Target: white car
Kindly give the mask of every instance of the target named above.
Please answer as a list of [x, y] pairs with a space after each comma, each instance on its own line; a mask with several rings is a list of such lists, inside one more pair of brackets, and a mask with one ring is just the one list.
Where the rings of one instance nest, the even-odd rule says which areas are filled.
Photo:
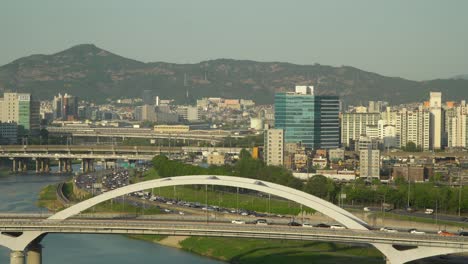
[[426, 234], [426, 233], [422, 231], [418, 231], [417, 229], [411, 229], [410, 228], [409, 233], [414, 234], [423, 235], [421, 234]]
[[430, 208], [426, 209], [424, 213], [430, 215], [431, 215], [435, 212], [434, 211], [433, 209], [428, 209]]
[[303, 222], [302, 227], [312, 228], [314, 226], [312, 224], [308, 223], [304, 223]]
[[234, 224], [245, 224], [245, 221], [239, 220], [232, 220], [231, 223]]
[[386, 227], [383, 227], [379, 230], [382, 231], [390, 233], [397, 233], [398, 231], [398, 230]]
[[365, 212], [369, 212], [372, 210], [368, 207], [364, 207], [363, 209]]
[[335, 224], [333, 225], [332, 226], [331, 224], [330, 229], [345, 229], [347, 228], [341, 225]]

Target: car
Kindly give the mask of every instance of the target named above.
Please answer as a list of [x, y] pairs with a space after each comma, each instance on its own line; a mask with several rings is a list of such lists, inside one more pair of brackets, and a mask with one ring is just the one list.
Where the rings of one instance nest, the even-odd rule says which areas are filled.
[[288, 223], [288, 226], [303, 226], [299, 223], [294, 221], [292, 221]]
[[423, 231], [420, 231], [414, 228], [410, 229], [407, 231], [411, 234], [427, 234]]
[[236, 219], [237, 220], [232, 220], [231, 223], [234, 224], [245, 224], [245, 221]]
[[368, 207], [364, 207], [363, 209], [365, 212], [369, 212], [372, 210]]
[[332, 229], [345, 229], [347, 228], [343, 226], [338, 224], [334, 224], [329, 227]]
[[257, 219], [255, 222], [256, 225], [268, 225], [268, 223], [266, 219]]
[[325, 228], [330, 228], [330, 225], [324, 223], [320, 223], [315, 225], [312, 227]]
[[404, 209], [406, 210], [406, 211], [411, 213], [415, 211], [413, 208], [409, 207], [408, 207]]
[[388, 232], [389, 233], [396, 233], [399, 231], [397, 230], [392, 228], [386, 227], [382, 227], [381, 229], [380, 227], [380, 231]]
[[434, 209], [427, 208], [424, 213], [428, 215], [430, 215], [434, 213]]
[[179, 215], [185, 215], [185, 213], [181, 211], [179, 211]]
[[440, 236], [455, 236], [455, 234], [450, 232], [448, 232], [444, 230], [440, 230], [436, 233]]
[[302, 227], [306, 227], [309, 228], [313, 227], [313, 225], [309, 223], [304, 223], [303, 222]]
[[459, 234], [459, 236], [468, 236], [468, 231], [461, 231], [457, 234]]

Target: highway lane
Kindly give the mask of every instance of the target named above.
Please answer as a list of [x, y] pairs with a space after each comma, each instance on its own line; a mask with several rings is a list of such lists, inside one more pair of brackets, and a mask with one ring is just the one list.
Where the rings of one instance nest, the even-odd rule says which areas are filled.
[[420, 235], [405, 233], [389, 233], [371, 230], [367, 231], [346, 229], [338, 230], [323, 228], [294, 227], [276, 224], [272, 225], [234, 224], [222, 222], [183, 221], [167, 220], [136, 220], [96, 219], [73, 219], [61, 221], [38, 219], [0, 219], [0, 228], [1, 232], [13, 232], [38, 230], [48, 233], [95, 233], [118, 234], [150, 234], [173, 235], [208, 236], [238, 237], [275, 239], [331, 241], [355, 243], [379, 243], [415, 246], [450, 247], [468, 250], [468, 237], [459, 236], [445, 237], [429, 234]]

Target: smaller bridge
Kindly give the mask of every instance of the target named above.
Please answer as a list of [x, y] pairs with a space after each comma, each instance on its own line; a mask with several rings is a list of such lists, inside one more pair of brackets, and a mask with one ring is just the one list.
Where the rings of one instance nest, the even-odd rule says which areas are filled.
[[28, 160], [36, 160], [36, 172], [49, 172], [50, 159], [59, 161], [59, 172], [71, 172], [71, 160], [82, 160], [82, 167], [85, 172], [94, 170], [94, 160], [106, 161], [127, 160], [131, 162], [141, 160], [151, 160], [154, 156], [162, 154], [181, 153], [189, 153], [216, 152], [228, 154], [239, 154], [242, 148], [206, 147], [170, 147], [148, 146], [129, 146], [107, 145], [4, 145], [0, 147], [0, 158], [7, 158], [13, 161], [13, 170], [14, 172], [27, 170], [26, 165]]

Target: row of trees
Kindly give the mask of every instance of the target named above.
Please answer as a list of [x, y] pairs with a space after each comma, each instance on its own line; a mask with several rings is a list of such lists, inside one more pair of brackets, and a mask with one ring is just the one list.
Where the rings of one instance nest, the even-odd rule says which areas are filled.
[[[392, 185], [381, 184], [378, 180], [370, 184], [361, 179], [349, 184], [337, 183], [321, 175], [316, 175], [304, 182], [294, 177], [291, 172], [282, 167], [268, 166], [261, 160], [253, 159], [248, 151], [243, 150], [240, 154], [240, 158], [235, 165], [211, 166], [206, 168], [171, 160], [164, 156], [156, 156], [153, 160], [153, 165], [161, 177], [167, 177], [185, 175], [227, 175], [251, 178], [276, 183], [303, 191], [334, 203], [338, 201], [340, 193], [346, 193], [345, 203], [365, 206], [370, 205], [380, 205], [384, 203], [391, 204], [395, 208], [406, 208], [408, 201], [408, 183], [403, 180], [399, 180]], [[468, 187], [461, 188], [446, 186], [438, 186], [436, 182], [411, 184], [409, 195], [410, 206], [414, 208], [433, 208], [437, 206], [440, 211], [451, 212], [457, 212], [460, 203], [462, 211], [468, 212]]]

